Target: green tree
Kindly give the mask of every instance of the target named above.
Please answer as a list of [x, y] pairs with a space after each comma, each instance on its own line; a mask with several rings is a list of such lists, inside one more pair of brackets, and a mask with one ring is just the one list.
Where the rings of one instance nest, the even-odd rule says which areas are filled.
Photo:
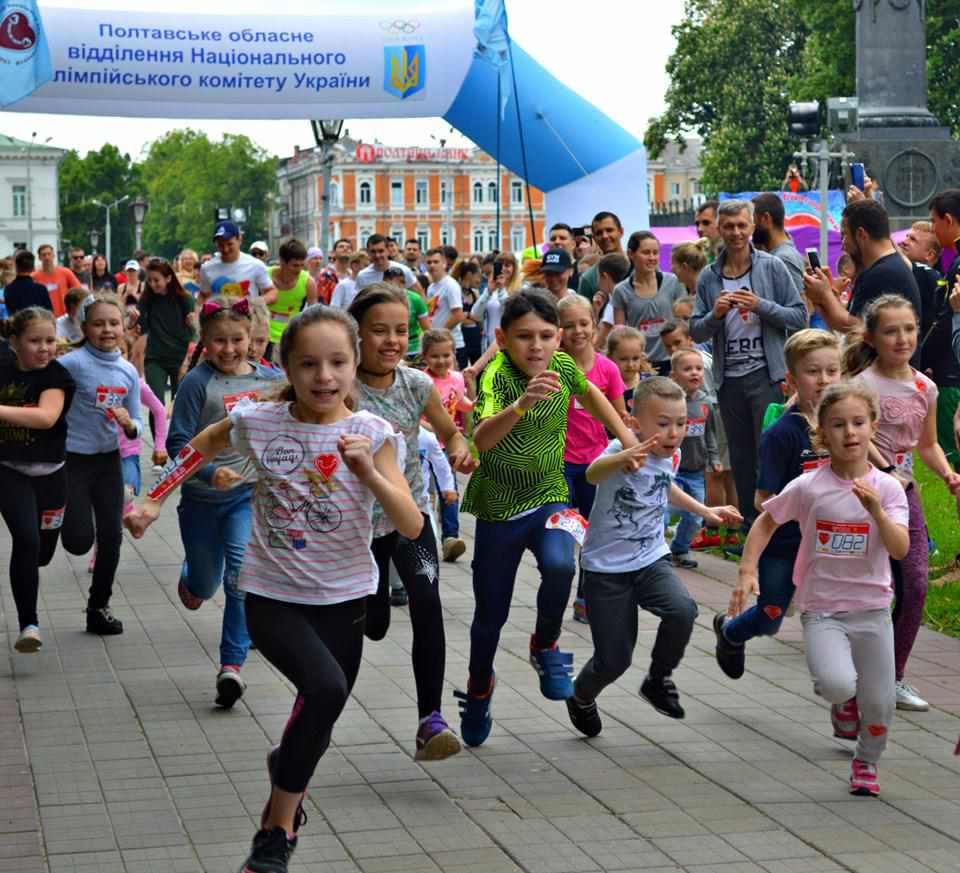
[[225, 135], [222, 141], [212, 143], [204, 133], [189, 129], [174, 130], [152, 144], [144, 160], [138, 168], [146, 197], [150, 204], [144, 227], [144, 246], [150, 251], [172, 258], [185, 246], [199, 250], [210, 250], [215, 211], [219, 207], [244, 208], [248, 214], [243, 233], [247, 241], [266, 236], [270, 203], [276, 188], [276, 161], [244, 135]]
[[62, 233], [63, 238], [90, 251], [90, 230], [96, 230], [99, 234], [98, 250], [106, 254], [109, 266], [115, 271], [133, 249], [133, 224], [127, 204], [123, 204], [111, 213], [112, 252], [106, 252], [105, 210], [92, 204], [94, 199], [109, 204], [126, 195], [134, 195], [137, 189], [137, 171], [129, 155], [121, 153], [113, 144], [106, 144], [98, 151], [89, 153], [81, 159], [75, 150], [68, 152], [59, 168], [59, 181]]

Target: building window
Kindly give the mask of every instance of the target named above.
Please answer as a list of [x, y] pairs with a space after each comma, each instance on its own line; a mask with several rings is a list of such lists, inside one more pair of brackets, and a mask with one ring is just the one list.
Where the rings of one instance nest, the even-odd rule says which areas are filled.
[[496, 204], [498, 200], [498, 187], [496, 181], [488, 183], [487, 189], [487, 198], [489, 203]]
[[478, 228], [473, 230], [472, 240], [473, 244], [472, 253], [477, 254], [484, 252], [484, 240], [485, 236], [482, 228]]
[[361, 249], [365, 249], [369, 238], [374, 232], [372, 226], [360, 226], [358, 232], [358, 247]]
[[671, 193], [673, 197], [680, 197], [680, 184], [675, 182], [671, 184]]
[[390, 205], [392, 209], [402, 209], [404, 206], [404, 200], [403, 179], [391, 179], [390, 186]]
[[648, 202], [653, 202], [652, 194], [653, 188], [653, 180], [648, 176], [647, 185], [647, 198]]
[[520, 180], [512, 180], [510, 187], [510, 203], [514, 206], [522, 206], [524, 201], [523, 190], [523, 182]]
[[396, 241], [398, 245], [402, 248], [405, 242], [405, 231], [403, 225], [391, 225], [389, 236]]
[[440, 229], [440, 244], [445, 246], [452, 244], [451, 239], [450, 230], [447, 224], [443, 224]]
[[499, 249], [498, 235], [495, 228], [490, 228], [488, 231], [488, 242], [487, 251], [492, 252]]
[[429, 228], [425, 227], [418, 227], [416, 233], [416, 237], [419, 243], [422, 253], [425, 253], [430, 247], [430, 235]]
[[519, 252], [526, 248], [525, 227], [524, 225], [520, 225], [511, 227], [510, 245], [513, 252]]
[[340, 184], [336, 181], [331, 181], [329, 195], [329, 202], [331, 207], [338, 208], [342, 207], [340, 192]]
[[440, 202], [442, 207], [446, 208], [451, 205], [451, 190], [452, 186], [450, 181], [443, 179], [440, 182]]
[[26, 216], [26, 206], [27, 190], [26, 185], [12, 185], [13, 205], [13, 217], [18, 218]]
[[373, 201], [372, 196], [372, 184], [368, 181], [361, 181], [359, 185], [359, 204], [362, 206], [371, 206]]
[[429, 200], [428, 185], [428, 180], [424, 178], [422, 179], [417, 179], [415, 183], [415, 204], [418, 209], [427, 209]]
[[478, 181], [473, 183], [472, 188], [472, 203], [476, 205], [482, 204], [484, 199], [483, 194], [484, 192], [482, 183]]

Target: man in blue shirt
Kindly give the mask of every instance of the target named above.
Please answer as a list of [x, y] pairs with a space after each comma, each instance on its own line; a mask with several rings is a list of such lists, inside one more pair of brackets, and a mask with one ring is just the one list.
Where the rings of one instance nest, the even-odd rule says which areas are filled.
[[21, 250], [16, 253], [15, 260], [16, 278], [4, 288], [4, 296], [7, 312], [11, 317], [21, 310], [33, 306], [45, 308], [52, 311], [53, 308], [49, 293], [44, 285], [40, 284], [33, 280], [32, 276], [35, 266], [35, 259], [33, 253], [27, 250]]

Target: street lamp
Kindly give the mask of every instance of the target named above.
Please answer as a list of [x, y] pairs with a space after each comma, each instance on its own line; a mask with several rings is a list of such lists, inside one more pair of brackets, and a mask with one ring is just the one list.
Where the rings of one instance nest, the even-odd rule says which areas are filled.
[[443, 162], [447, 166], [450, 171], [447, 181], [448, 185], [447, 209], [448, 215], [447, 225], [448, 229], [448, 244], [456, 247], [456, 238], [454, 212], [455, 173], [452, 164], [449, 160], [449, 155], [445, 150], [447, 139], [443, 137], [439, 138], [433, 134], [430, 134], [430, 138], [439, 144]]
[[135, 248], [142, 251], [142, 233], [143, 225], [146, 213], [149, 207], [149, 203], [140, 194], [131, 202], [130, 207], [135, 226]]
[[96, 199], [92, 199], [90, 202], [97, 207], [105, 209], [106, 216], [105, 223], [105, 256], [109, 266], [112, 262], [111, 233], [111, 211], [130, 198], [127, 194], [109, 204], [106, 204]]
[[326, 258], [329, 254], [329, 242], [330, 202], [329, 193], [331, 184], [332, 168], [334, 157], [334, 147], [340, 138], [344, 122], [344, 119], [326, 119], [322, 120], [310, 120], [317, 146], [321, 148], [321, 161], [323, 169], [322, 222], [320, 246]]
[[[35, 145], [38, 134], [35, 130], [32, 134], [30, 142], [24, 150], [26, 158], [27, 189], [26, 198], [27, 220], [27, 232], [28, 236], [27, 249], [33, 252], [33, 221], [32, 198], [31, 155], [33, 149]], [[44, 140], [42, 145], [45, 145], [51, 141], [53, 137], [48, 137]]]
[[100, 235], [98, 229], [92, 229], [89, 231], [89, 235], [91, 247], [91, 253], [94, 257], [97, 253], [97, 248], [99, 241]]

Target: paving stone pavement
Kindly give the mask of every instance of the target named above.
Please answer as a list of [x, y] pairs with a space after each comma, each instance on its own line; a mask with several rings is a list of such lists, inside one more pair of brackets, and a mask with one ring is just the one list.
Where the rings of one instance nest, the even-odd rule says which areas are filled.
[[[635, 666], [599, 699], [605, 730], [589, 742], [571, 729], [563, 704], [543, 700], [525, 654], [534, 619], [537, 573], [530, 557], [524, 560], [498, 656], [493, 732], [487, 744], [444, 762], [422, 765], [413, 761], [416, 715], [407, 610], [397, 610], [386, 641], [366, 644], [359, 680], [310, 787], [307, 823], [290, 869], [299, 873], [514, 873], [585, 873], [589, 871], [723, 873], [788, 873], [960, 871], [960, 759], [951, 754], [960, 729], [960, 641], [922, 630], [908, 677], [936, 707], [927, 714], [898, 714], [880, 770], [883, 799], [851, 798], [846, 791], [851, 748], [831, 736], [827, 708], [812, 694], [796, 619], [788, 619], [778, 639], [751, 642], [746, 676], [736, 683], [723, 677], [713, 659], [710, 616], [727, 602], [733, 565], [704, 557], [700, 574], [681, 574], [701, 606], [696, 632], [676, 678], [688, 716], [680, 723], [658, 715], [636, 695], [657, 623], [643, 613]], [[244, 671], [249, 686], [243, 701], [229, 714], [212, 707], [223, 595], [193, 614], [181, 607], [174, 587], [182, 554], [172, 505], [143, 541], [125, 541], [113, 604], [127, 631], [120, 637], [101, 639], [82, 632], [87, 560], [58, 552], [41, 581], [43, 649], [33, 656], [12, 652], [17, 620], [6, 579], [0, 582], [3, 648], [0, 658], [0, 873], [227, 873], [240, 867], [267, 794], [264, 754], [280, 735], [294, 698], [290, 686], [254, 651]], [[449, 691], [465, 682], [472, 597], [468, 562], [442, 566]], [[568, 621], [561, 641], [581, 665], [591, 652], [589, 628]], [[9, 535], [0, 532], [0, 558], [9, 556]], [[448, 694], [445, 714], [456, 727], [455, 703]]]

